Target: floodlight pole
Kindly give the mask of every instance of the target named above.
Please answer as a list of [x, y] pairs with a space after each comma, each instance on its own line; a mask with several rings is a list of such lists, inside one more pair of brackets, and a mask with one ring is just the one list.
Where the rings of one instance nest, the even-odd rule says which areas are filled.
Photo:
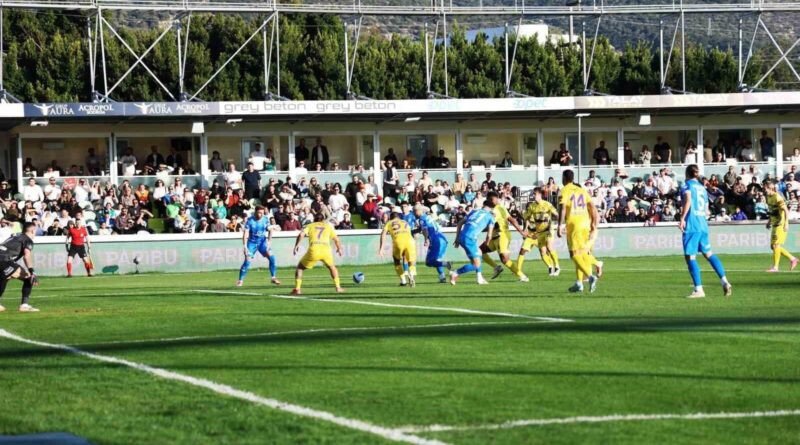
[[586, 38], [585, 21], [582, 21], [582, 35], [581, 39], [582, 57], [582, 77], [584, 88], [585, 89], [588, 82], [588, 77], [586, 67]]
[[96, 15], [98, 36], [100, 41], [101, 53], [101, 59], [103, 76], [104, 92], [103, 101], [108, 102], [110, 101], [109, 95], [108, 78], [106, 58], [104, 33], [105, 34], [102, 15], [102, 9], [98, 6]]
[[740, 90], [743, 84], [743, 20], [739, 18], [738, 25], [738, 86]]
[[664, 44], [663, 37], [664, 39], [663, 24], [663, 20], [659, 20], [659, 68], [660, 76], [661, 88], [663, 88], [665, 82], [664, 63]]
[[682, 81], [682, 90], [683, 94], [687, 94], [686, 81], [686, 62], [685, 27], [685, 16], [681, 1], [681, 11], [680, 15], [681, 29], [681, 59]]
[[[443, 28], [444, 58], [444, 76], [445, 96], [449, 97], [448, 62], [448, 41], [447, 22], [447, 18], [446, 13], [443, 12], [442, 15]], [[443, 4], [442, 6], [443, 10], [444, 8]]]

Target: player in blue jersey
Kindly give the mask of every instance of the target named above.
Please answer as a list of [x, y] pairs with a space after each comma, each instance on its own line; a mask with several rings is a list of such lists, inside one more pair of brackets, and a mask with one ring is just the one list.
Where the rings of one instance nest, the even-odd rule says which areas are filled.
[[448, 243], [446, 238], [441, 231], [441, 227], [431, 215], [426, 213], [424, 206], [417, 204], [414, 208], [413, 214], [416, 220], [416, 225], [419, 229], [425, 238], [425, 242], [428, 248], [426, 256], [426, 266], [436, 268], [439, 275], [439, 279], [440, 283], [446, 283], [447, 279], [445, 273], [445, 269], [452, 269], [451, 263], [443, 261], [447, 248]]
[[456, 271], [450, 271], [450, 284], [455, 285], [459, 276], [465, 273], [476, 271], [478, 284], [488, 284], [482, 274], [482, 265], [481, 261], [482, 253], [479, 247], [484, 241], [478, 242], [478, 239], [485, 230], [487, 231], [486, 242], [491, 240], [494, 232], [495, 218], [493, 211], [495, 198], [498, 196], [496, 192], [489, 192], [481, 209], [472, 210], [457, 226], [456, 240], [453, 245], [457, 248], [462, 246], [470, 262]]
[[704, 186], [698, 181], [699, 173], [698, 165], [688, 165], [686, 172], [686, 181], [680, 191], [683, 201], [683, 207], [679, 226], [683, 234], [682, 238], [685, 258], [695, 288], [688, 298], [703, 298], [705, 295], [701, 280], [701, 271], [696, 259], [697, 253], [702, 253], [711, 265], [721, 280], [724, 295], [729, 297], [732, 293], [732, 287], [727, 279], [725, 270], [719, 258], [713, 254], [709, 240], [709, 230], [707, 221], [708, 209], [708, 196]]
[[271, 282], [276, 285], [281, 284], [276, 275], [276, 259], [269, 247], [272, 237], [272, 233], [269, 228], [270, 225], [269, 220], [265, 215], [265, 208], [261, 206], [257, 206], [252, 216], [248, 218], [245, 224], [243, 234], [244, 253], [245, 259], [240, 269], [239, 278], [235, 286], [242, 286], [245, 277], [256, 254], [259, 253], [268, 259], [271, 278]]

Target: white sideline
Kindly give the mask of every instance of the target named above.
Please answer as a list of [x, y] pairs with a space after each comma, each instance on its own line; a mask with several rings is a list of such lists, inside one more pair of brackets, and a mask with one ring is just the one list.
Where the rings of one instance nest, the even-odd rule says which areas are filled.
[[398, 308], [405, 308], [425, 310], [454, 312], [502, 317], [527, 319], [548, 322], [573, 322], [574, 320], [562, 318], [546, 317], [499, 312], [492, 312], [475, 310], [463, 308], [430, 306], [410, 305], [391, 303], [384, 303], [359, 300], [318, 298], [297, 296], [279, 295], [272, 294], [268, 297], [284, 299], [314, 301], [334, 303], [341, 303], [367, 305], [374, 306]]
[[504, 422], [505, 423], [459, 426], [445, 425], [411, 426], [398, 428], [398, 430], [409, 433], [422, 433], [479, 430], [498, 430], [529, 426], [537, 426], [588, 423], [639, 421], [676, 420], [738, 419], [745, 418], [800, 416], [800, 409], [790, 410], [739, 412], [699, 413], [681, 414], [674, 413], [658, 414], [638, 414], [595, 416], [583, 416], [560, 418], [529, 419]]
[[331, 413], [264, 397], [205, 379], [195, 377], [111, 356], [92, 353], [66, 345], [48, 343], [25, 338], [0, 328], [0, 337], [19, 342], [50, 349], [60, 350], [97, 361], [124, 366], [156, 376], [164, 379], [178, 381], [207, 389], [219, 394], [243, 400], [300, 416], [328, 422], [348, 428], [372, 434], [389, 440], [418, 445], [444, 445], [444, 442], [423, 438], [392, 428], [375, 425], [364, 421], [342, 417]]
[[330, 328], [319, 328], [302, 330], [282, 331], [274, 331], [258, 333], [232, 334], [212, 336], [188, 336], [165, 338], [107, 341], [98, 341], [90, 343], [78, 343], [74, 346], [90, 346], [120, 344], [159, 343], [194, 340], [205, 340], [247, 338], [270, 337], [275, 336], [320, 333], [342, 332], [381, 331], [410, 330], [430, 328], [440, 328], [474, 326], [486, 326], [519, 325], [545, 323], [545, 321], [532, 320], [527, 321], [467, 322], [453, 323], [385, 326], [352, 327]]

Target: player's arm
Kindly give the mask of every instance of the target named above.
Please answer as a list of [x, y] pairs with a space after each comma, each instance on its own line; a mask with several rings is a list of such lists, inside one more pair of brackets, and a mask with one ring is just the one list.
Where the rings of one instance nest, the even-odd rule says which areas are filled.
[[686, 218], [690, 212], [691, 206], [691, 193], [688, 189], [683, 196], [683, 203], [679, 225], [680, 230], [683, 232], [686, 228]]
[[341, 242], [338, 236], [335, 231], [331, 229], [333, 233], [332, 239], [335, 245], [336, 250], [338, 255], [341, 257], [343, 256], [343, 250]]
[[485, 243], [489, 243], [492, 239], [494, 234], [494, 228], [495, 224], [493, 223], [488, 226], [487, 234]]
[[528, 235], [527, 232], [518, 222], [513, 216], [509, 216], [508, 219], [509, 223], [521, 234], [521, 236], [525, 237]]
[[38, 279], [35, 275], [33, 265], [32, 252], [30, 248], [26, 248], [23, 253], [23, 260], [24, 264], [28, 271], [32, 284], [38, 285]]
[[267, 241], [269, 245], [272, 245], [273, 231], [273, 226], [269, 226], [267, 230]]
[[246, 224], [243, 230], [243, 235], [242, 239], [243, 243], [243, 250], [245, 257], [249, 256], [249, 252], [247, 246], [247, 241], [249, 237], [249, 229], [247, 225]]
[[65, 233], [65, 248], [68, 250], [71, 243], [71, 234], [69, 230], [68, 229]]
[[293, 255], [295, 255], [296, 256], [299, 250], [300, 245], [303, 239], [306, 235], [305, 231], [301, 230], [297, 236], [295, 245], [293, 249]]
[[557, 233], [558, 237], [562, 237], [564, 234], [564, 228], [566, 213], [565, 205], [562, 205], [559, 211]]
[[780, 221], [780, 225], [781, 224], [784, 231], [788, 231], [788, 207], [786, 201], [783, 201], [779, 207]]
[[378, 255], [383, 258], [383, 250], [386, 236], [389, 225], [387, 224], [386, 224], [383, 229], [380, 236], [379, 249]]
[[593, 202], [590, 199], [587, 204], [589, 210], [590, 222], [590, 239], [594, 239], [597, 233], [597, 228], [599, 220], [599, 215], [598, 211]]
[[462, 228], [463, 225], [466, 220], [465, 216], [458, 224], [456, 228], [456, 234], [454, 244], [453, 242], [454, 247], [458, 248], [459, 246], [459, 242], [458, 242]]

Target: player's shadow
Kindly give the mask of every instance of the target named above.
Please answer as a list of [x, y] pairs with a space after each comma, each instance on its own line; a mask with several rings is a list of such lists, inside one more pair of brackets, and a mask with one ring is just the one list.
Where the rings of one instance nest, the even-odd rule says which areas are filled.
[[[532, 321], [528, 324], [523, 320], [497, 317], [497, 324], [481, 324], [449, 326], [411, 327], [400, 328], [375, 326], [364, 329], [340, 329], [336, 326], [326, 327], [317, 326], [318, 332], [274, 332], [237, 336], [228, 332], [215, 336], [209, 332], [208, 337], [147, 341], [123, 343], [98, 343], [91, 345], [82, 345], [81, 349], [98, 353], [105, 353], [168, 350], [176, 348], [229, 347], [263, 344], [287, 344], [295, 342], [306, 343], [317, 341], [353, 340], [377, 338], [446, 337], [473, 336], [477, 339], [505, 334], [519, 334], [548, 335], [564, 333], [629, 333], [683, 331], [694, 331], [710, 333], [724, 332], [725, 328], [733, 332], [754, 333], [752, 329], [743, 327], [749, 325], [783, 327], [782, 331], [762, 330], [756, 331], [760, 335], [785, 333], [796, 334], [800, 331], [784, 328], [794, 325], [800, 328], [800, 317], [765, 318], [761, 317], [737, 318], [675, 318], [632, 320], [628, 317], [616, 319], [609, 317], [600, 322], [590, 319], [584, 321], [552, 323]], [[0, 351], [0, 358], [32, 357], [65, 354], [63, 350], [28, 347]], [[460, 314], [446, 317], [450, 323], [457, 323], [459, 319], [474, 321], [473, 314]]]

